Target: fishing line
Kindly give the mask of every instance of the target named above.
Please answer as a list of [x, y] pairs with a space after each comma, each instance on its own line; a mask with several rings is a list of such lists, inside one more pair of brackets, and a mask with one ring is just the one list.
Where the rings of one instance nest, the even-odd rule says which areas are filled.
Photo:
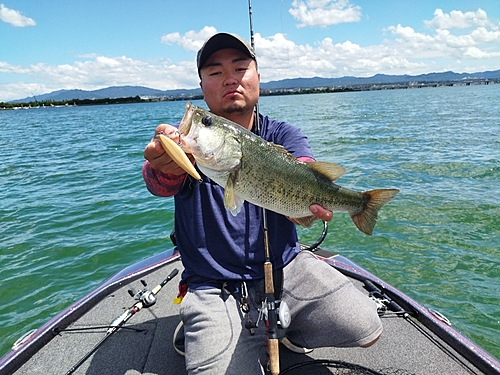
[[[281, 31], [284, 36], [286, 36], [286, 34], [284, 30], [283, 17], [283, 0], [282, 0], [280, 4], [280, 17]], [[286, 67], [285, 71], [289, 71], [290, 65], [290, 52], [289, 48], [287, 48], [285, 49], [287, 56], [286, 62]]]
[[[313, 244], [305, 248], [304, 250], [315, 251], [324, 240], [326, 237], [328, 229], [328, 223], [325, 221], [323, 221], [323, 230], [320, 236], [317, 241]], [[248, 0], [249, 12], [250, 38], [250, 43], [253, 50], [255, 53], [255, 43], [253, 25], [253, 11], [251, 1], [252, 0]], [[256, 130], [257, 135], [261, 136], [261, 131], [259, 113], [259, 102], [257, 102], [255, 106], [255, 111], [254, 122]], [[266, 243], [267, 241], [267, 233], [268, 231], [266, 209], [262, 208], [263, 220], [263, 227], [265, 238]], [[280, 3], [280, 17], [281, 31], [283, 35], [286, 35], [284, 30], [283, 17], [283, 0]], [[290, 66], [290, 51], [288, 47], [286, 47], [287, 60], [285, 71], [288, 71]], [[278, 107], [281, 100], [281, 96], [278, 96]], [[264, 246], [268, 247], [268, 243]]]

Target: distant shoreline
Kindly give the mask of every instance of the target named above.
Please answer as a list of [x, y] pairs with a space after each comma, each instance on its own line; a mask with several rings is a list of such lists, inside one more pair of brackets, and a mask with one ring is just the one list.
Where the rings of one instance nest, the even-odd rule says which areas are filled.
[[[500, 79], [495, 79], [491, 80], [452, 81], [430, 82], [408, 82], [404, 83], [351, 85], [339, 87], [288, 88], [284, 89], [261, 89], [260, 96], [275, 96], [305, 94], [332, 93], [370, 91], [392, 90], [405, 89], [429, 88], [463, 86], [473, 86], [495, 84], [500, 84]], [[76, 99], [56, 101], [52, 100], [32, 101], [20, 103], [8, 103], [0, 102], [0, 110], [16, 110], [46, 108], [102, 105], [144, 103], [170, 101], [176, 101], [199, 100], [203, 99], [203, 95], [198, 95], [171, 97], [141, 97], [139, 95], [132, 97], [93, 99]]]

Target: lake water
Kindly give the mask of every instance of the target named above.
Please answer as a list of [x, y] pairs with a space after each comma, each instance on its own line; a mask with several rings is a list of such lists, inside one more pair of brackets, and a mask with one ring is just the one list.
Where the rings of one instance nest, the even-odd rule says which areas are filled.
[[[500, 359], [500, 85], [380, 91], [263, 97], [260, 103], [261, 112], [299, 126], [308, 136], [317, 159], [339, 163], [349, 171], [337, 183], [354, 190], [398, 187], [402, 192], [382, 209], [373, 237], [366, 236], [356, 229], [346, 213], [335, 214], [324, 247], [345, 255], [423, 304], [438, 310], [451, 320], [455, 328]], [[168, 237], [173, 225], [173, 199], [154, 197], [146, 189], [141, 176], [143, 149], [152, 136], [157, 124], [178, 121], [184, 112], [184, 102], [160, 103], [0, 111], [0, 351], [4, 355], [16, 339], [29, 330], [39, 326], [90, 291], [111, 274], [129, 264], [171, 247]], [[301, 241], [314, 241], [321, 231], [321, 224], [300, 231]]]

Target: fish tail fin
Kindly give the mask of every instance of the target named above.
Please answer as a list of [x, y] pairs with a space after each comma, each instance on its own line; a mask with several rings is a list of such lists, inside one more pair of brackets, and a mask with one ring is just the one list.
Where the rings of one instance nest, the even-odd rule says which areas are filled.
[[391, 200], [400, 191], [397, 189], [379, 189], [362, 192], [368, 200], [365, 207], [362, 211], [355, 214], [351, 214], [351, 217], [354, 223], [359, 230], [368, 235], [372, 235], [373, 230], [377, 220], [378, 212], [382, 207], [384, 205]]

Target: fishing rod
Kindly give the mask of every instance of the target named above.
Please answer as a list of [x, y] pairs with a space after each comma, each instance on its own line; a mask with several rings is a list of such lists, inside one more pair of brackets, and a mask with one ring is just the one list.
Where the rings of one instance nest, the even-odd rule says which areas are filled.
[[[107, 328], [106, 335], [84, 356], [72, 367], [66, 373], [66, 375], [71, 375], [101, 346], [107, 339], [121, 328], [126, 328], [122, 326], [133, 316], [143, 308], [148, 308], [156, 303], [156, 296], [161, 289], [172, 279], [178, 274], [179, 270], [176, 267], [161, 283], [151, 290], [144, 289], [135, 294], [135, 298], [139, 300], [135, 304], [128, 308], [119, 316], [113, 320]], [[130, 290], [129, 294], [133, 294]]]
[[[266, 301], [263, 305], [267, 331], [267, 341], [269, 360], [269, 368], [272, 375], [276, 375], [280, 373], [279, 356], [279, 345], [277, 329], [278, 327], [278, 317], [279, 311], [275, 297], [275, 290], [273, 276], [273, 268], [270, 255], [268, 235], [268, 227], [266, 209], [262, 207], [262, 220], [264, 240], [265, 259], [264, 266], [264, 277]], [[255, 53], [255, 47], [253, 27], [253, 14], [251, 0], [248, 0], [249, 12], [251, 47]], [[255, 107], [255, 122], [257, 135], [261, 136], [259, 104], [257, 100]]]
[[[255, 43], [254, 39], [253, 22], [253, 13], [252, 9], [251, 0], [248, 0], [249, 7], [250, 33], [250, 41], [251, 47], [254, 53], [255, 53]], [[258, 100], [255, 105], [255, 117], [254, 121], [256, 126], [257, 135], [261, 135], [259, 112], [259, 105]], [[265, 210], [264, 207], [263, 210]]]
[[[252, 48], [255, 54], [255, 46], [253, 24], [253, 12], [251, 2], [251, 0], [248, 0], [249, 12], [250, 36], [250, 43]], [[314, 251], [316, 250], [318, 246], [322, 243], [325, 238], [327, 234], [328, 228], [328, 222], [323, 220], [324, 227], [321, 235], [319, 239], [312, 245], [308, 246], [305, 250]], [[260, 128], [259, 105], [258, 100], [255, 106], [255, 121], [254, 119], [257, 135], [261, 136], [260, 135], [261, 130]], [[267, 217], [265, 213], [266, 212], [264, 208], [262, 208], [263, 216], [263, 224], [264, 232], [267, 232]]]

